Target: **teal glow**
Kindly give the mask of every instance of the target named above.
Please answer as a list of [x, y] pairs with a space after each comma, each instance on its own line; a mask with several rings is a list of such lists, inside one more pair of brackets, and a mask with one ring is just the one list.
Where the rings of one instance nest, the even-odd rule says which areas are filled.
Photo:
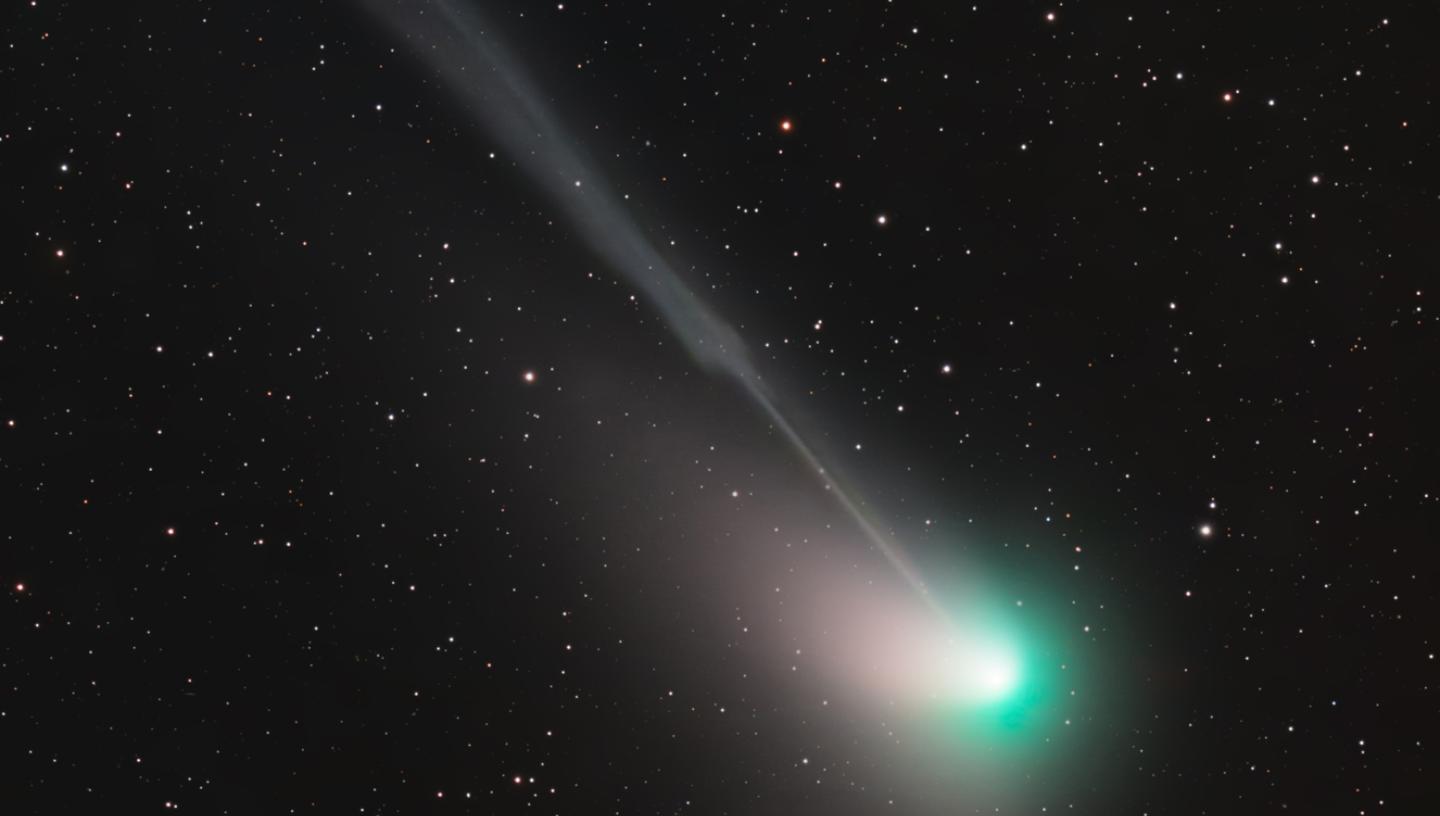
[[1061, 639], [1054, 632], [1055, 611], [1000, 602], [992, 596], [982, 601], [975, 599], [950, 613], [969, 632], [963, 646], [946, 667], [956, 671], [948, 683], [955, 693], [933, 697], [925, 718], [937, 727], [939, 739], [988, 753], [1046, 745], [1073, 726], [1079, 691], [1074, 666]]

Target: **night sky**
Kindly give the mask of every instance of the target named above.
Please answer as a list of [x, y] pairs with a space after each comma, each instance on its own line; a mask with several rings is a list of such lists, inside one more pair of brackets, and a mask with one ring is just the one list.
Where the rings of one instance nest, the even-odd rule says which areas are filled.
[[108, 3], [29, 0], [6, 4], [0, 92], [0, 180], [6, 205], [0, 299], [0, 809], [7, 813], [428, 814], [1421, 814], [1438, 812], [1440, 496], [1440, 345], [1428, 291], [1440, 251], [1434, 11], [1428, 4], [783, 2], [384, 0]]

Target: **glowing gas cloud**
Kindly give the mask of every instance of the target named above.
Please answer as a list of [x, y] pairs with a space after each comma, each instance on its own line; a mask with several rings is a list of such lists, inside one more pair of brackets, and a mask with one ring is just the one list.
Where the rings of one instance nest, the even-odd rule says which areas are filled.
[[863, 684], [886, 696], [944, 699], [979, 706], [1002, 700], [1023, 684], [1024, 661], [1012, 640], [995, 637], [995, 630], [966, 623], [967, 611], [942, 606], [902, 549], [867, 516], [860, 501], [836, 481], [756, 369], [738, 332], [686, 286], [681, 276], [653, 245], [599, 169], [547, 105], [545, 95], [471, 8], [446, 0], [407, 3], [402, 0], [362, 0], [365, 6], [408, 43], [522, 171], [560, 208], [589, 248], [646, 296], [693, 359], [707, 370], [732, 377], [819, 480], [864, 536], [924, 602], [907, 612], [897, 605], [861, 605], [875, 613], [854, 619], [853, 642], [866, 644], [862, 654], [834, 650], [835, 659], [877, 668], [856, 672]]

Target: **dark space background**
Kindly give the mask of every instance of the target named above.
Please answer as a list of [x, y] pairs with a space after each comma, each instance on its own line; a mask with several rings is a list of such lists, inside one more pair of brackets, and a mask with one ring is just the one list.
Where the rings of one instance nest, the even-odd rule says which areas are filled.
[[1082, 712], [1084, 732], [984, 795], [948, 803], [895, 769], [920, 762], [870, 721], [816, 718], [763, 657], [732, 642], [727, 613], [772, 581], [726, 549], [743, 526], [766, 527], [798, 504], [812, 520], [828, 511], [815, 485], [734, 385], [700, 370], [648, 304], [596, 258], [405, 46], [353, 2], [35, 2], [7, 5], [0, 93], [0, 178], [7, 206], [0, 280], [0, 739], [5, 812], [398, 813], [1428, 813], [1440, 804], [1432, 751], [1437, 712], [1437, 350], [1429, 293], [1438, 243], [1433, 9], [1426, 4], [1105, 4], [485, 2], [479, 5], [693, 289], [738, 327], [764, 372], [895, 528], [973, 524], [964, 556], [1043, 588], [1110, 701]]

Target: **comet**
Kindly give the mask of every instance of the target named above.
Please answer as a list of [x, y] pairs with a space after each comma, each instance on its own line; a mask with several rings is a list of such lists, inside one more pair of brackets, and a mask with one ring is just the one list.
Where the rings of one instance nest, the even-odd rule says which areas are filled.
[[[550, 99], [473, 7], [448, 0], [359, 0], [375, 17], [400, 38], [527, 177], [562, 213], [588, 248], [643, 295], [696, 364], [708, 372], [731, 378], [816, 478], [867, 541], [922, 600], [929, 620], [910, 617], [892, 622], [906, 631], [902, 637], [876, 630], [868, 640], [889, 657], [879, 662], [873, 649], [868, 662], [890, 667], [871, 676], [880, 692], [891, 695], [902, 690], [922, 696], [942, 696], [977, 704], [1003, 698], [1021, 682], [1022, 663], [1012, 644], [985, 638], [938, 602], [920, 572], [901, 546], [867, 515], [864, 504], [834, 477], [759, 372], [739, 331], [687, 286], [683, 277], [653, 244], [603, 171], [545, 100]], [[789, 119], [780, 128], [788, 132]]]

